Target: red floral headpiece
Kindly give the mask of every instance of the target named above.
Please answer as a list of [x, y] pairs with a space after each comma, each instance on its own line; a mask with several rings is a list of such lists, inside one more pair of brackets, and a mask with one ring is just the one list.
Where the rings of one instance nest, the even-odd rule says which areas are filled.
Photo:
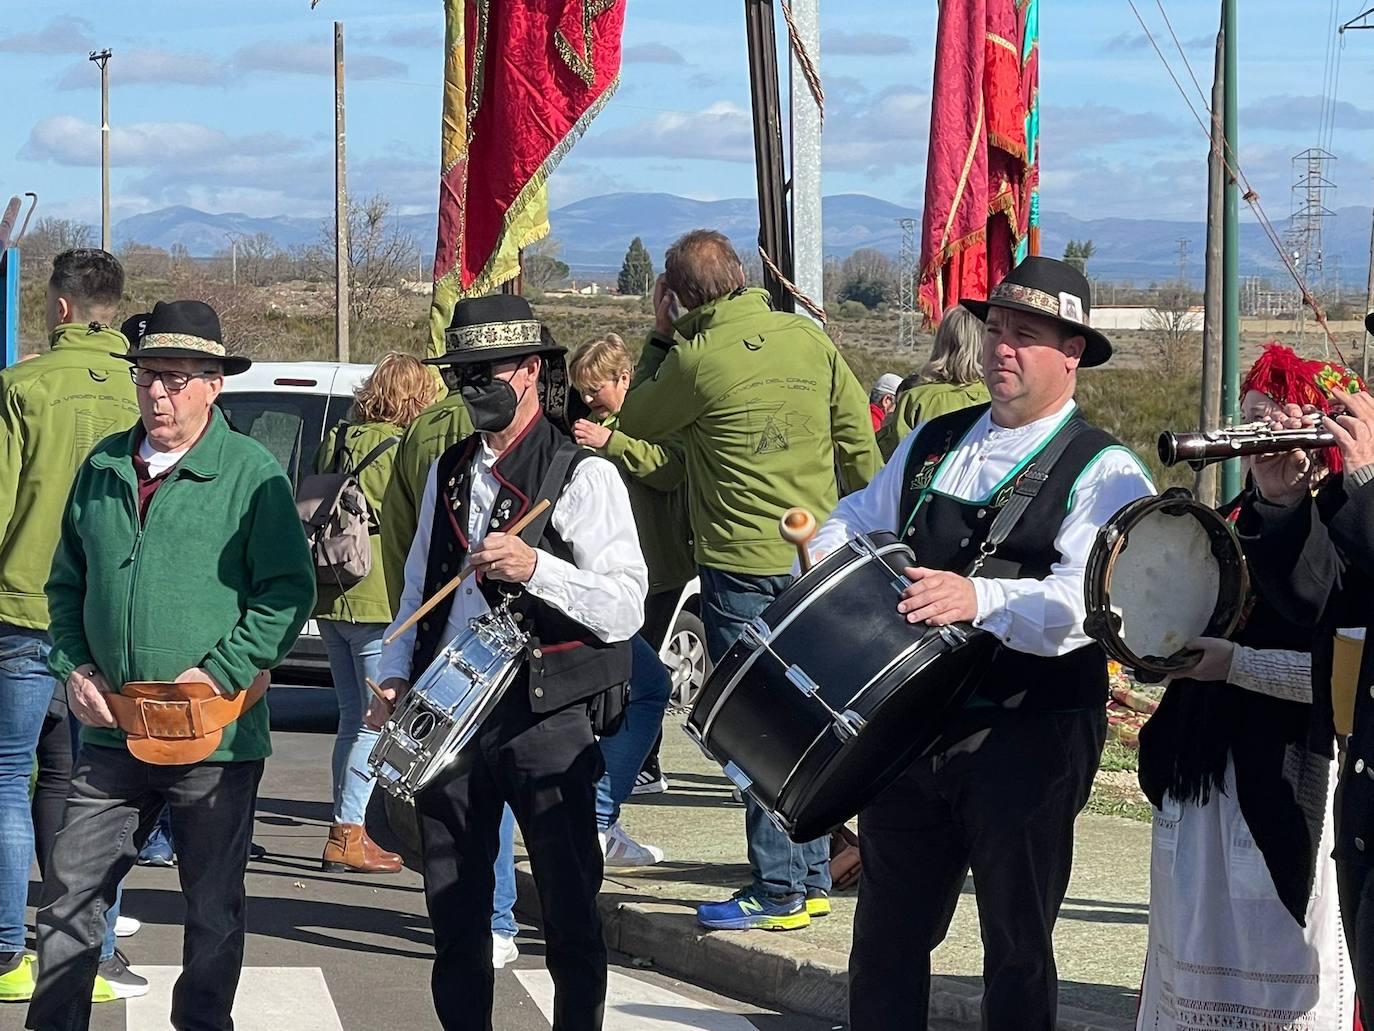
[[[1334, 386], [1352, 392], [1367, 389], [1357, 373], [1339, 364], [1301, 358], [1290, 348], [1275, 342], [1266, 344], [1262, 353], [1250, 370], [1241, 386], [1241, 399], [1250, 390], [1259, 391], [1280, 404], [1312, 405], [1324, 413], [1331, 412], [1332, 402], [1327, 390]], [[1338, 448], [1327, 448], [1321, 453], [1332, 473], [1341, 471], [1341, 462]]]

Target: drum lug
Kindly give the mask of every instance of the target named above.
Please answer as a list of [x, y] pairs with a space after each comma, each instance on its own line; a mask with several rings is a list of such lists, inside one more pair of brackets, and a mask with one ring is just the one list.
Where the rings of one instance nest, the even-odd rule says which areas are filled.
[[798, 666], [793, 664], [787, 667], [785, 674], [786, 678], [805, 695], [814, 696], [820, 689], [818, 684], [803, 670]]
[[749, 791], [753, 783], [753, 779], [731, 760], [724, 765], [723, 771], [727, 778], [743, 793]]
[[852, 709], [848, 709], [843, 712], [835, 715], [832, 725], [833, 730], [841, 742], [848, 742], [857, 736], [866, 726], [866, 720]]
[[750, 649], [757, 649], [766, 646], [771, 639], [773, 631], [771, 627], [760, 618], [756, 618], [745, 624], [741, 632], [740, 638]]

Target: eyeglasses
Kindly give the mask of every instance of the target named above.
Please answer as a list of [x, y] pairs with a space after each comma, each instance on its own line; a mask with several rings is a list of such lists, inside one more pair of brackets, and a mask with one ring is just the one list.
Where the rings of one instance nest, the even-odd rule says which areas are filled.
[[131, 379], [135, 385], [145, 388], [151, 387], [154, 381], [160, 379], [167, 393], [178, 393], [186, 387], [191, 379], [202, 378], [210, 379], [220, 375], [218, 371], [206, 371], [195, 373], [154, 370], [138, 366], [131, 366], [130, 371]]

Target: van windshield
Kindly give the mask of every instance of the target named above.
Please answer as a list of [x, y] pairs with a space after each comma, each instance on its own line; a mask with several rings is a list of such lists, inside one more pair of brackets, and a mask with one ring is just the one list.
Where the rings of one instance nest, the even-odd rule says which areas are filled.
[[234, 429], [251, 437], [267, 448], [279, 462], [290, 480], [294, 492], [302, 475], [311, 473], [330, 416], [329, 403], [333, 399], [326, 395], [301, 393], [251, 392], [236, 393], [224, 392], [216, 402]]

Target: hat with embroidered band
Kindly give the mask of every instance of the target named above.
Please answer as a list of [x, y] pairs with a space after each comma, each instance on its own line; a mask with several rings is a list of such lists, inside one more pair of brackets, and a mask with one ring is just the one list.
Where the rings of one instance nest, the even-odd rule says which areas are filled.
[[1088, 367], [1104, 364], [1112, 356], [1112, 345], [1107, 337], [1090, 327], [1091, 287], [1083, 273], [1068, 263], [1047, 257], [1030, 256], [1013, 269], [993, 289], [987, 301], [964, 299], [959, 304], [985, 321], [991, 306], [1010, 309], [1050, 318], [1085, 338], [1086, 344], [1080, 365]]
[[445, 333], [446, 352], [440, 356], [423, 359], [425, 364], [451, 366], [503, 361], [532, 354], [566, 354], [566, 348], [556, 343], [536, 318], [527, 300], [517, 295], [495, 294], [460, 300], [455, 307], [451, 322]]
[[246, 371], [252, 364], [250, 358], [226, 354], [219, 319], [214, 309], [204, 302], [192, 300], [168, 302], [158, 302], [145, 318], [141, 335], [128, 353], [114, 355], [133, 363], [145, 358], [211, 358], [220, 364], [225, 375], [234, 375]]

